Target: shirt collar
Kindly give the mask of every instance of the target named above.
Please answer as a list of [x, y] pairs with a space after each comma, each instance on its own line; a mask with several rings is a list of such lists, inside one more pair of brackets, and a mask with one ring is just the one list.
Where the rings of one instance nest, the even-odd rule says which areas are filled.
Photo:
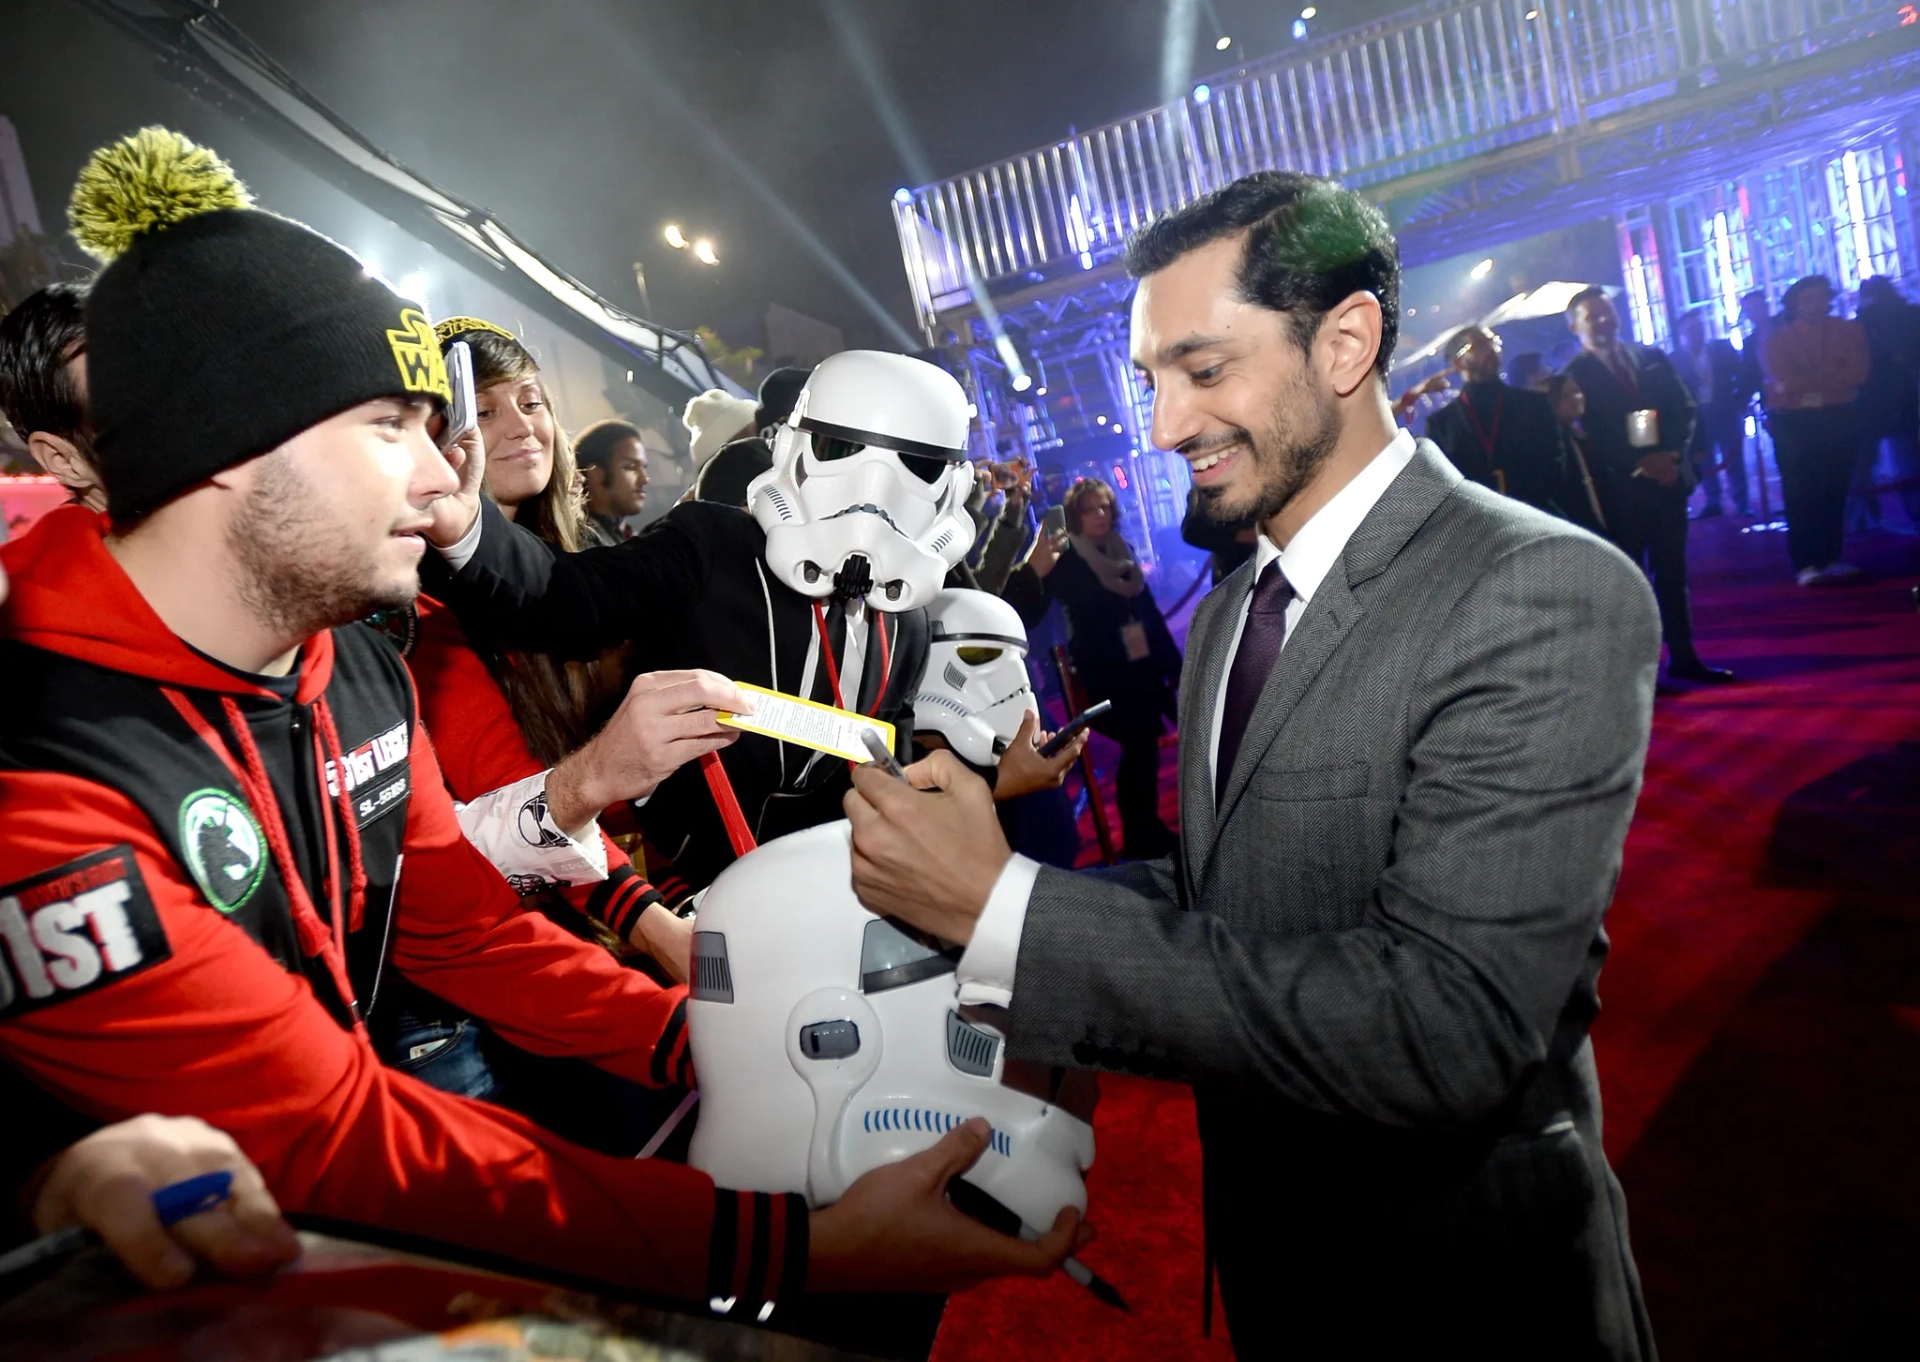
[[1276, 558], [1293, 592], [1305, 605], [1343, 553], [1347, 542], [1397, 476], [1409, 465], [1415, 452], [1415, 439], [1405, 428], [1397, 430], [1392, 440], [1295, 534], [1283, 551], [1264, 532], [1257, 537], [1253, 580]]

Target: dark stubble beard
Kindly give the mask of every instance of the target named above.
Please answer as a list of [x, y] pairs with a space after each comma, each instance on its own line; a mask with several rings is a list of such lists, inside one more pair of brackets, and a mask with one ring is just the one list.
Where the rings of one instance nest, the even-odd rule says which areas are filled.
[[419, 594], [417, 573], [402, 587], [381, 587], [374, 567], [342, 528], [326, 519], [305, 480], [285, 453], [269, 454], [241, 512], [227, 528], [227, 544], [235, 563], [241, 602], [258, 623], [284, 636], [303, 639], [381, 610], [406, 606]]
[[1242, 524], [1251, 519], [1258, 523], [1269, 520], [1300, 494], [1332, 456], [1340, 433], [1338, 412], [1334, 404], [1312, 386], [1304, 372], [1297, 376], [1276, 400], [1266, 429], [1258, 437], [1243, 427], [1181, 446], [1182, 454], [1209, 452], [1240, 443], [1251, 457], [1258, 480], [1251, 498], [1230, 502], [1227, 486], [1202, 488], [1201, 509], [1208, 519], [1221, 524]]

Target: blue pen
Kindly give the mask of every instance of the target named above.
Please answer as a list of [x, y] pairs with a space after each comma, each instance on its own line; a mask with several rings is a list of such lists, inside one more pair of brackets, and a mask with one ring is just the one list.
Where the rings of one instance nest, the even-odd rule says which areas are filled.
[[[193, 1215], [212, 1208], [229, 1198], [233, 1175], [225, 1170], [196, 1176], [162, 1188], [152, 1194], [151, 1199], [160, 1225], [168, 1228]], [[75, 1225], [62, 1228], [0, 1256], [0, 1278], [72, 1253], [99, 1241], [98, 1237], [86, 1227]]]

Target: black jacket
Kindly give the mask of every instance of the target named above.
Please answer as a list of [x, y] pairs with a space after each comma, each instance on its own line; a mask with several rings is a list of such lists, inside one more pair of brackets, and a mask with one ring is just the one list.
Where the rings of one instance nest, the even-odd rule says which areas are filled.
[[1540, 508], [1559, 511], [1567, 499], [1567, 474], [1561, 429], [1548, 399], [1542, 393], [1513, 387], [1497, 379], [1489, 383], [1468, 383], [1460, 396], [1428, 417], [1426, 434], [1467, 478]]
[[1654, 450], [1633, 448], [1628, 442], [1628, 412], [1649, 407], [1658, 412], [1659, 434], [1657, 449], [1680, 454], [1678, 483], [1667, 492], [1684, 499], [1698, 485], [1698, 474], [1687, 454], [1691, 447], [1697, 415], [1697, 403], [1666, 354], [1651, 347], [1622, 342], [1637, 381], [1631, 391], [1602, 360], [1584, 351], [1566, 365], [1564, 371], [1575, 378], [1586, 398], [1586, 413], [1582, 424], [1590, 438], [1589, 461], [1604, 504], [1624, 493], [1640, 459]]
[[[1046, 596], [1063, 604], [1069, 626], [1069, 653], [1092, 700], [1097, 700], [1148, 681], [1171, 686], [1178, 678], [1182, 658], [1149, 587], [1130, 599], [1107, 589], [1071, 544], [1044, 580]], [[1136, 663], [1128, 659], [1121, 629], [1135, 620], [1145, 627], [1150, 656]]]
[[[798, 695], [815, 620], [812, 600], [790, 589], [764, 568], [765, 533], [745, 510], [715, 503], [691, 502], [678, 505], [623, 544], [565, 555], [505, 519], [490, 502], [483, 505], [485, 524], [475, 558], [454, 575], [440, 563], [430, 572], [428, 589], [455, 609], [477, 648], [519, 648], [574, 658], [594, 657], [608, 647], [630, 643], [635, 671], [705, 668], [737, 680]], [[760, 841], [841, 817], [841, 797], [850, 784], [847, 763], [748, 733], [723, 753], [722, 760], [749, 824]], [[676, 875], [692, 888], [703, 887], [735, 857], [699, 765], [690, 763], [667, 780], [638, 813], [648, 840], [673, 860]], [[870, 611], [861, 694], [847, 703], [897, 726], [897, 755], [911, 760], [912, 700], [926, 662], [929, 631], [924, 610], [888, 614]], [[830, 701], [824, 665], [817, 667], [812, 697]]]
[[1863, 437], [1913, 437], [1920, 432], [1920, 306], [1902, 301], [1870, 304], [1860, 308], [1856, 318], [1866, 331], [1872, 366], [1867, 383], [1863, 385], [1854, 403], [1860, 416]]

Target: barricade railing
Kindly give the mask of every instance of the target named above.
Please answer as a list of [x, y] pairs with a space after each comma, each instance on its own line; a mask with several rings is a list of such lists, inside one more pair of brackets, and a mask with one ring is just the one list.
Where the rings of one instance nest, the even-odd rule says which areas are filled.
[[1111, 259], [1131, 231], [1232, 179], [1258, 169], [1293, 169], [1334, 176], [1355, 187], [1388, 182], [1531, 139], [1547, 138], [1597, 119], [1916, 21], [1911, 0], [1466, 0], [1433, 5], [1313, 42], [1197, 86], [1186, 98], [896, 196], [894, 211], [909, 280], [923, 323], [970, 298], [970, 287]]

